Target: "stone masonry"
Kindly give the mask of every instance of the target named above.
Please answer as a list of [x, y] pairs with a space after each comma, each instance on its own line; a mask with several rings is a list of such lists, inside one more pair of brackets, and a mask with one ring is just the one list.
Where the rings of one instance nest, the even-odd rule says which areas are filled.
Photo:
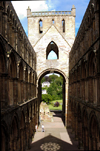
[[[64, 115], [67, 119], [67, 108], [68, 88], [68, 83], [69, 63], [69, 53], [73, 44], [75, 37], [75, 6], [73, 5], [71, 11], [60, 11], [40, 12], [31, 12], [31, 10], [28, 6], [27, 12], [28, 24], [28, 37], [36, 53], [36, 64], [37, 62], [36, 68], [38, 80], [41, 79], [42, 76], [48, 72], [50, 73], [55, 72], [59, 73], [59, 74], [63, 75], [64, 79], [65, 79], [64, 83], [63, 100], [64, 107], [63, 108]], [[47, 58], [50, 51], [51, 53], [52, 49], [57, 55], [57, 59], [53, 60], [48, 60]], [[38, 95], [41, 95], [41, 93], [39, 90]], [[41, 101], [41, 97], [40, 96], [39, 101]], [[40, 87], [40, 85], [38, 82], [38, 86]]]
[[[52, 12], [54, 11], [48, 12], [31, 12], [31, 9], [29, 8], [27, 9], [28, 25], [28, 37], [36, 53], [37, 59], [37, 77], [43, 71], [49, 68], [53, 68], [58, 69], [64, 72], [66, 76], [68, 76], [69, 58], [69, 53], [70, 51], [75, 38], [75, 8], [73, 5], [72, 10], [73, 11], [66, 12], [68, 11], [62, 12]], [[57, 46], [58, 47], [59, 59], [55, 60], [47, 60], [46, 58], [46, 54], [47, 48], [51, 41], [53, 41]], [[40, 19], [43, 23], [43, 25], [42, 27], [43, 33], [39, 33], [39, 21]], [[63, 32], [62, 28], [62, 20], [65, 20], [65, 32]], [[54, 20], [54, 23], [51, 21]], [[41, 55], [41, 60], [40, 58]]]

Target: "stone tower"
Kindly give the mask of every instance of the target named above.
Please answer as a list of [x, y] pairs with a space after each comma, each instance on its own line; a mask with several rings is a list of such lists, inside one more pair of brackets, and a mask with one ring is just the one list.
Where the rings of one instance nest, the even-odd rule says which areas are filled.
[[74, 5], [73, 4], [71, 11], [48, 11], [42, 12], [44, 11], [40, 12], [31, 12], [31, 10], [28, 6], [27, 12], [28, 24], [28, 37], [30, 41], [31, 42], [33, 47], [34, 47], [37, 42], [48, 30], [52, 25], [54, 25], [63, 37], [68, 41], [71, 46], [73, 42], [73, 40], [75, 37], [75, 19], [76, 13], [75, 9], [76, 10]]
[[[63, 107], [63, 113], [65, 118], [66, 116], [66, 120], [64, 121], [67, 121], [67, 108], [68, 96], [67, 98], [68, 92], [68, 88], [69, 60], [69, 53], [72, 47], [75, 37], [75, 7], [74, 4], [71, 11], [55, 11], [35, 12], [31, 12], [31, 10], [28, 6], [27, 12], [28, 24], [28, 37], [36, 53], [36, 68], [38, 80], [38, 88], [40, 89], [38, 93], [39, 96], [41, 96], [41, 88], [40, 90], [41, 85], [40, 81], [42, 77], [48, 73], [52, 73], [52, 72], [61, 74], [62, 75], [64, 79], [63, 92], [63, 102], [64, 106]], [[57, 59], [52, 60], [48, 60], [48, 56], [49, 54], [52, 50], [56, 53], [57, 57]], [[39, 100], [41, 100], [41, 97], [39, 97]]]
[[[74, 5], [73, 4], [71, 11], [54, 11], [36, 12], [31, 12], [31, 10], [28, 6], [27, 12], [28, 24], [28, 37], [37, 55], [37, 75], [39, 75], [42, 70], [44, 70], [46, 67], [43, 68], [43, 63], [45, 60], [46, 66], [48, 65], [47, 60], [47, 56], [51, 50], [50, 51], [51, 43], [52, 42], [54, 42], [55, 46], [53, 46], [59, 49], [55, 50], [53, 49], [54, 51], [57, 55], [57, 61], [59, 61], [60, 65], [64, 60], [63, 66], [63, 68], [65, 63], [66, 69], [68, 66], [69, 51], [70, 51], [74, 41], [75, 37], [75, 18], [76, 14], [75, 10], [76, 10]], [[67, 74], [68, 76], [68, 71], [63, 71]], [[42, 60], [42, 66], [40, 71], [41, 62]], [[49, 65], [47, 68], [48, 68], [52, 67]], [[41, 59], [39, 58], [41, 55]], [[48, 48], [49, 50], [46, 49]], [[65, 62], [66, 59], [66, 64]], [[66, 55], [67, 53], [67, 57]]]

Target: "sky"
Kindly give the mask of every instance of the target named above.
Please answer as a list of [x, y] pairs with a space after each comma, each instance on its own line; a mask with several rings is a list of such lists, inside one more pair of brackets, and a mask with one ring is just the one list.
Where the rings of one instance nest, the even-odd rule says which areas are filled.
[[58, 11], [71, 11], [72, 5], [75, 5], [76, 10], [75, 27], [75, 36], [76, 36], [82, 20], [85, 12], [90, 0], [36, 0], [32, 1], [12, 1], [13, 6], [18, 16], [23, 27], [25, 31], [27, 36], [28, 36], [28, 32], [27, 17], [27, 10], [28, 6], [29, 6], [32, 12], [37, 11], [53, 11], [51, 10]]

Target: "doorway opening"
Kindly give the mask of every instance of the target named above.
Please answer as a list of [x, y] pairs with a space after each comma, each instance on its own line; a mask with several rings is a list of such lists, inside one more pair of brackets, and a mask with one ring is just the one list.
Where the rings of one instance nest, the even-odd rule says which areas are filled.
[[42, 74], [41, 75], [38, 82], [38, 89], [39, 87], [38, 92], [39, 99], [40, 105], [42, 101], [43, 102], [48, 105], [49, 110], [52, 112], [54, 111], [59, 112], [62, 114], [62, 118], [64, 125], [65, 123], [65, 112], [66, 108], [65, 110], [66, 103], [65, 98], [66, 98], [65, 89], [65, 84], [66, 78], [65, 80], [64, 74], [63, 76], [60, 72], [56, 71], [52, 72], [51, 71], [47, 71]]

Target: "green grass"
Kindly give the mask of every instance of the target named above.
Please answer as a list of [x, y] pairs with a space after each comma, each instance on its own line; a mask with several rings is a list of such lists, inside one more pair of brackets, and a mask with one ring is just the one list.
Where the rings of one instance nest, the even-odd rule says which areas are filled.
[[59, 107], [55, 107], [52, 105], [56, 102], [62, 103], [62, 100], [55, 100], [51, 102], [48, 106], [50, 110], [61, 110], [62, 112], [62, 105], [57, 106]]

